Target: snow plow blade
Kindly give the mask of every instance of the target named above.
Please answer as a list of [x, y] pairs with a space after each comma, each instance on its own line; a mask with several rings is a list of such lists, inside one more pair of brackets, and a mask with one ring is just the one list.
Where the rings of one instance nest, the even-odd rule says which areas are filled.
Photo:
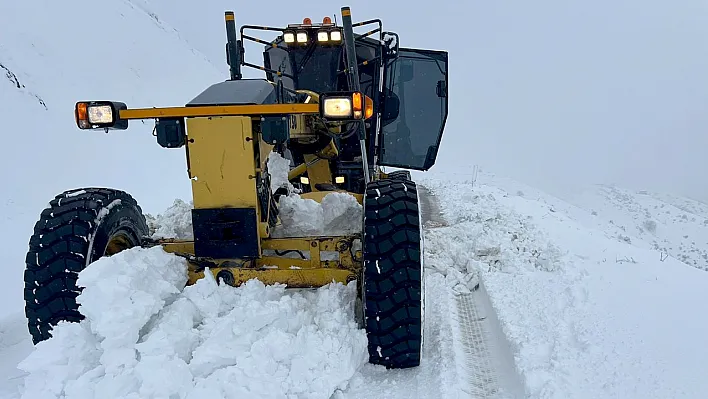
[[[318, 288], [333, 282], [346, 284], [356, 279], [355, 275], [347, 270], [328, 268], [306, 269], [294, 270], [272, 269], [248, 269], [220, 267], [221, 268], [208, 269], [219, 283], [223, 282], [232, 286], [236, 287], [241, 285], [252, 279], [256, 279], [267, 285], [283, 284], [290, 288]], [[188, 284], [194, 284], [198, 280], [204, 277], [205, 269], [201, 268], [194, 264], [190, 263]]]
[[357, 246], [360, 241], [355, 235], [336, 237], [289, 238], [265, 239], [261, 242], [265, 256], [254, 259], [209, 259], [199, 258], [194, 255], [194, 241], [178, 240], [155, 241], [148, 246], [161, 245], [165, 251], [184, 257], [189, 261], [189, 272], [188, 284], [194, 284], [198, 279], [203, 278], [207, 267], [217, 280], [233, 286], [238, 286], [252, 279], [257, 279], [266, 284], [284, 284], [290, 288], [314, 288], [323, 286], [333, 282], [347, 283], [356, 279], [362, 268], [362, 251]]

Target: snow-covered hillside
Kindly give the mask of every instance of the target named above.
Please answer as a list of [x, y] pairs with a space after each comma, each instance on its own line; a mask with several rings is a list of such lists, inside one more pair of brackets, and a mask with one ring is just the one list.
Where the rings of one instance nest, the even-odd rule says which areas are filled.
[[[10, 398], [58, 397], [63, 392], [66, 398], [122, 397], [213, 397], [404, 398], [421, 397], [636, 398], [704, 398], [708, 393], [705, 338], [708, 324], [698, 313], [699, 306], [708, 300], [708, 273], [651, 247], [651, 237], [626, 233], [630, 240], [617, 237], [622, 228], [599, 217], [609, 208], [607, 198], [594, 194], [583, 198], [587, 205], [577, 206], [511, 180], [482, 173], [475, 182], [463, 170], [456, 173], [433, 173], [415, 177], [431, 194], [426, 201], [426, 321], [423, 363], [416, 369], [390, 371], [366, 363], [365, 336], [354, 319], [354, 286], [333, 285], [312, 291], [290, 291], [253, 282], [236, 289], [218, 286], [209, 278], [183, 290], [184, 261], [157, 249], [128, 251], [92, 264], [80, 277], [87, 288], [82, 295], [87, 321], [58, 327], [56, 337], [40, 344], [33, 353], [20, 314], [1, 326], [0, 369], [8, 378], [0, 388]], [[155, 226], [166, 234], [183, 230], [187, 205], [180, 201], [154, 220]], [[663, 236], [673, 247], [684, 228], [681, 217], [676, 223], [662, 222]], [[672, 197], [671, 202], [702, 216], [700, 204]], [[634, 220], [633, 211], [616, 209], [612, 220]], [[624, 192], [627, 204], [646, 200], [646, 194]], [[180, 383], [161, 384], [168, 375]]]
[[63, 190], [92, 185], [116, 187], [132, 192], [146, 211], [156, 212], [167, 207], [175, 197], [189, 198], [190, 194], [183, 151], [161, 149], [151, 134], [153, 123], [132, 122], [129, 130], [110, 133], [79, 131], [75, 126], [73, 108], [76, 101], [92, 99], [125, 101], [131, 107], [183, 105], [209, 84], [226, 78], [229, 72], [224, 68], [219, 70], [181, 39], [176, 31], [149, 9], [147, 2], [136, 0], [94, 2], [83, 0], [60, 2], [46, 0], [0, 1], [0, 115], [4, 152], [0, 164], [4, 177], [0, 194], [0, 239], [3, 243], [0, 267], [7, 282], [0, 295], [3, 305], [0, 316], [23, 309], [22, 285], [25, 254], [33, 226], [48, 201]]
[[708, 271], [708, 205], [694, 200], [676, 196], [645, 191], [634, 192], [611, 186], [597, 186], [594, 191], [587, 192], [571, 197], [572, 202], [587, 208], [592, 208], [592, 215], [598, 217], [598, 224], [609, 224], [621, 230], [616, 237], [629, 243], [638, 240], [640, 245], [656, 250], [662, 259], [671, 256], [691, 266]]

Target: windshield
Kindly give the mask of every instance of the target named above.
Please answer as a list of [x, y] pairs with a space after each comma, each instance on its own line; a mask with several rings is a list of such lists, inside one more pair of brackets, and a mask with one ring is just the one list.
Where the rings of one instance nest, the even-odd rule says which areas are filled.
[[[304, 48], [271, 47], [264, 52], [266, 67], [278, 72], [282, 72], [294, 76], [295, 80], [283, 77], [283, 84], [288, 88], [310, 90], [318, 93], [338, 91], [345, 75], [338, 72], [342, 70], [342, 56], [343, 50], [342, 46], [328, 47], [314, 45]], [[276, 81], [281, 78], [273, 74], [268, 74], [270, 80]]]

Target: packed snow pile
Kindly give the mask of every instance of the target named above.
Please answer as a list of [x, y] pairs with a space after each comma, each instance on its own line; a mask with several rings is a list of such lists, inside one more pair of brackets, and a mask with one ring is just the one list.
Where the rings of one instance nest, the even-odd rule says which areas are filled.
[[362, 228], [363, 208], [354, 196], [343, 192], [332, 192], [324, 196], [320, 204], [312, 199], [303, 198], [296, 194], [281, 197], [279, 203], [279, 213], [282, 223], [273, 230], [273, 237], [345, 235], [360, 232]]
[[156, 247], [149, 249], [132, 249], [94, 263], [79, 275], [79, 285], [87, 287], [77, 299], [86, 318], [82, 323], [62, 323], [54, 329], [53, 338], [38, 345], [36, 351], [18, 366], [28, 372], [23, 398], [231, 398], [248, 397], [271, 398], [291, 397], [328, 398], [338, 389], [345, 388], [348, 381], [366, 360], [366, 338], [363, 330], [359, 330], [353, 316], [356, 285], [332, 284], [311, 292], [286, 292], [283, 285], [266, 286], [254, 279], [238, 289], [216, 283], [209, 273], [195, 285], [183, 288], [187, 278], [185, 261]]
[[151, 236], [153, 239], [193, 239], [192, 220], [191, 211], [193, 207], [193, 203], [188, 203], [180, 199], [176, 199], [173, 204], [164, 212], [154, 217], [147, 213], [146, 218]]
[[272, 193], [282, 188], [286, 189], [287, 194], [279, 197], [278, 207], [281, 224], [274, 229], [273, 236], [277, 238], [286, 237], [309, 236], [344, 235], [360, 232], [362, 228], [363, 208], [358, 202], [355, 197], [345, 192], [333, 192], [326, 194], [320, 203], [314, 200], [301, 197], [288, 179], [288, 174], [291, 166], [290, 161], [275, 152], [270, 152], [268, 159], [268, 166]]

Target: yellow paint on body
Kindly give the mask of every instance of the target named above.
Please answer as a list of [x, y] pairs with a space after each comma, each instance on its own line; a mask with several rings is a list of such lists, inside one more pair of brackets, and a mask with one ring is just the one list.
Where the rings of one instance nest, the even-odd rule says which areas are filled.
[[171, 107], [161, 108], [129, 109], [119, 111], [119, 118], [123, 120], [146, 119], [177, 117], [183, 117], [187, 118], [194, 117], [223, 116], [267, 115], [310, 114], [319, 114], [319, 104], [265, 104], [263, 105], [242, 105], [220, 106]]

